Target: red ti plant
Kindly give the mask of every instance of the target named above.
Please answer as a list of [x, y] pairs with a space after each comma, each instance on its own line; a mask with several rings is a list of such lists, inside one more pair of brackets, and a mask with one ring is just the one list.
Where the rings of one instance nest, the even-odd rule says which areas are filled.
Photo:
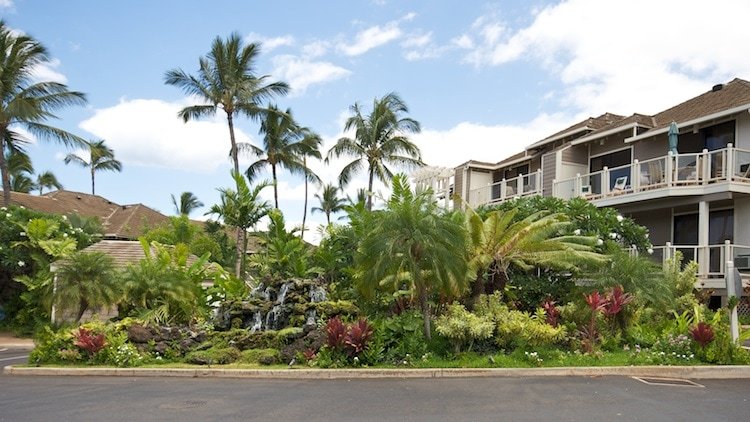
[[624, 292], [622, 286], [617, 286], [607, 295], [606, 300], [604, 307], [604, 312], [608, 315], [613, 316], [618, 314], [628, 303], [632, 302], [633, 298], [631, 294]]
[[303, 351], [303, 356], [306, 362], [309, 362], [313, 360], [317, 357], [317, 354], [315, 350], [311, 348], [307, 349]]
[[326, 327], [327, 339], [327, 344], [331, 349], [336, 350], [341, 350], [345, 344], [346, 330], [345, 326], [338, 316], [328, 320]]
[[588, 295], [584, 295], [585, 300], [594, 315], [598, 312], [603, 311], [605, 307], [607, 302], [606, 298], [600, 295], [599, 291], [594, 291]]
[[691, 336], [703, 349], [710, 343], [714, 340], [714, 332], [711, 326], [705, 322], [700, 322], [689, 330]]
[[348, 355], [352, 357], [359, 355], [366, 347], [373, 334], [373, 327], [364, 319], [360, 319], [355, 323], [351, 324], [348, 328], [345, 339], [345, 343]]
[[74, 333], [75, 340], [74, 345], [86, 351], [91, 357], [105, 347], [106, 343], [104, 334], [95, 334], [94, 332], [83, 327], [79, 327], [78, 331]]
[[558, 322], [560, 315], [560, 310], [556, 305], [555, 301], [551, 299], [547, 299], [542, 305], [546, 315], [546, 323], [554, 327], [558, 327]]

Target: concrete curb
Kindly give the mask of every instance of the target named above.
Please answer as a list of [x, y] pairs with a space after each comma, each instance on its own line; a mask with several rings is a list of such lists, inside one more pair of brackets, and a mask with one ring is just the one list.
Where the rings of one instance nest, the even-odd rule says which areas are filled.
[[206, 368], [189, 369], [185, 368], [78, 368], [26, 367], [6, 366], [3, 371], [5, 375], [30, 376], [100, 376], [221, 378], [282, 379], [337, 379], [432, 378], [551, 377], [576, 376], [584, 377], [613, 376], [630, 376], [699, 379], [750, 379], [750, 366], [665, 366], [589, 367], [545, 368], [488, 368], [466, 369], [462, 368], [428, 369], [228, 369]]

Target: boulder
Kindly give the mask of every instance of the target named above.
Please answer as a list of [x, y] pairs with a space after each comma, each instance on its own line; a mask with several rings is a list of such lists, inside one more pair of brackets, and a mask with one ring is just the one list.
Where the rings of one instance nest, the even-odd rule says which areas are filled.
[[150, 341], [155, 339], [155, 337], [151, 331], [147, 328], [141, 325], [137, 324], [130, 325], [127, 330], [128, 334], [128, 340], [133, 343], [139, 344], [147, 343]]

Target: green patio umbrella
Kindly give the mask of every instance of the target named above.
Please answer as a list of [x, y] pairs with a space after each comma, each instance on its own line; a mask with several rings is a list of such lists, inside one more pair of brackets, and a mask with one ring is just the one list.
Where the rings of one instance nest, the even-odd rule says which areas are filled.
[[679, 130], [676, 122], [672, 121], [668, 133], [668, 137], [669, 151], [673, 153], [673, 154], [677, 154], [678, 152], [677, 148], [678, 144], [678, 140]]

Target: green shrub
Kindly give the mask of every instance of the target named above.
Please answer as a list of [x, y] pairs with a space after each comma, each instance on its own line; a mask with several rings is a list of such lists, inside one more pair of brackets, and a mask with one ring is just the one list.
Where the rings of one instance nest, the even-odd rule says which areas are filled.
[[[74, 340], [73, 335], [70, 329], [59, 330], [57, 333], [48, 326], [46, 326], [38, 332], [35, 338], [35, 347], [31, 352], [29, 358], [29, 362], [33, 364], [60, 363], [66, 360], [58, 353], [63, 350], [73, 350], [78, 351], [81, 356], [80, 350], [74, 345]], [[71, 351], [66, 353], [72, 354]]]
[[327, 320], [336, 316], [349, 317], [354, 317], [359, 314], [359, 309], [355, 304], [350, 301], [344, 300], [340, 300], [336, 301], [325, 301], [314, 304], [314, 308], [319, 319]]
[[455, 349], [455, 353], [460, 353], [463, 346], [468, 345], [468, 350], [470, 350], [474, 341], [488, 338], [492, 336], [494, 329], [494, 322], [490, 319], [486, 317], [481, 317], [469, 312], [461, 304], [455, 303], [449, 306], [445, 314], [440, 316], [436, 322], [436, 329], [438, 333], [450, 339], [453, 344]]
[[242, 351], [240, 359], [242, 363], [256, 364], [258, 363], [266, 365], [276, 364], [280, 362], [280, 351], [272, 348], [265, 349], [250, 349]]
[[427, 342], [424, 336], [422, 315], [417, 311], [409, 311], [374, 322], [375, 328], [374, 344], [382, 341], [383, 353], [383, 359], [390, 362], [400, 362], [408, 357], [424, 355], [427, 351]]
[[185, 362], [201, 365], [224, 364], [233, 363], [241, 357], [241, 353], [237, 348], [231, 347], [224, 347], [220, 348], [212, 348], [205, 350], [194, 351], [187, 354], [185, 358]]

